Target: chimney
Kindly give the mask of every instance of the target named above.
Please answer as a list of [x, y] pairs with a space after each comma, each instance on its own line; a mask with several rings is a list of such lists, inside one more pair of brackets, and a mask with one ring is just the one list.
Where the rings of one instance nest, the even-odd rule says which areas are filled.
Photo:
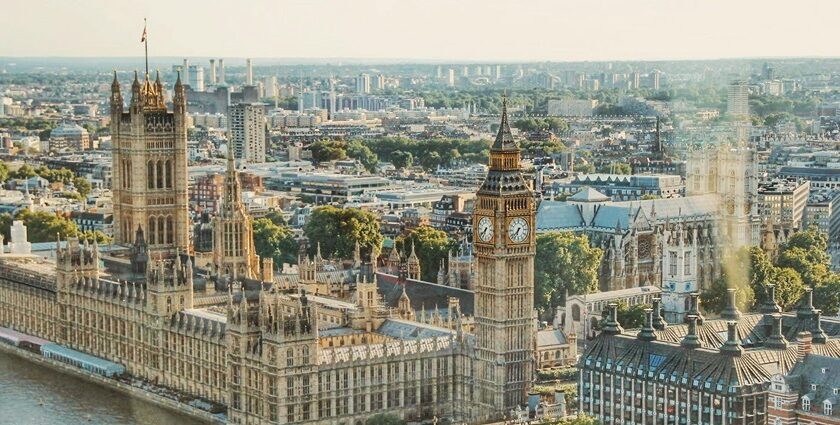
[[250, 58], [249, 58], [247, 59], [246, 60], [246, 85], [253, 85], [253, 76], [252, 63]]
[[771, 328], [767, 336], [765, 347], [773, 349], [786, 349], [788, 346], [788, 342], [782, 334], [782, 321], [783, 317], [780, 313], [775, 313], [769, 316], [768, 317], [772, 320]]
[[800, 362], [804, 360], [807, 355], [811, 353], [812, 345], [812, 341], [811, 332], [802, 331], [797, 334], [796, 338], [797, 344], [797, 361]]
[[727, 339], [720, 348], [720, 353], [735, 356], [741, 356], [743, 353], [743, 349], [740, 344], [740, 340], [737, 335], [737, 330], [736, 328], [737, 322], [733, 321], [727, 321]]
[[699, 325], [702, 325], [706, 319], [701, 315], [699, 308], [700, 304], [700, 300], [699, 293], [695, 292], [690, 294], [690, 309], [686, 316], [686, 324], [688, 321], [688, 316], [695, 316]]
[[214, 58], [209, 60], [210, 66], [210, 80], [211, 84], [215, 85], [217, 82], [216, 66], [216, 62]]
[[775, 284], [766, 284], [765, 287], [767, 298], [764, 303], [761, 307], [760, 312], [766, 314], [782, 313], [781, 307], [777, 304], [775, 296]]
[[688, 315], [686, 318], [688, 325], [688, 329], [687, 333], [680, 344], [683, 348], [692, 349], [700, 348], [702, 345], [700, 340], [697, 334], [697, 327], [698, 317], [694, 315]]
[[617, 319], [617, 313], [618, 303], [608, 303], [609, 315], [605, 323], [602, 333], [609, 335], [616, 335], [622, 333], [623, 329]]
[[225, 71], [224, 60], [225, 59], [221, 58], [218, 60], [219, 64], [219, 83], [221, 84], [225, 84], [226, 80], [225, 79]]
[[653, 297], [653, 327], [658, 330], [665, 330], [668, 324], [664, 319], [661, 314], [661, 297]]
[[796, 313], [799, 320], [810, 321], [814, 313], [813, 300], [813, 295], [812, 288], [806, 287]]
[[188, 59], [185, 58], [183, 61], [183, 84], [186, 85], [190, 85], [189, 67], [189, 63]]
[[812, 326], [811, 331], [812, 338], [812, 343], [817, 343], [822, 344], [826, 343], [827, 339], [827, 335], [823, 330], [821, 326], [821, 310], [817, 309], [814, 310]]
[[642, 341], [653, 341], [657, 339], [653, 325], [653, 309], [648, 308], [644, 310], [645, 314], [645, 322], [643, 327], [638, 335], [638, 339]]
[[740, 319], [741, 315], [737, 308], [736, 303], [736, 289], [732, 288], [727, 288], [727, 305], [721, 313], [721, 318], [725, 320], [729, 320], [736, 321]]

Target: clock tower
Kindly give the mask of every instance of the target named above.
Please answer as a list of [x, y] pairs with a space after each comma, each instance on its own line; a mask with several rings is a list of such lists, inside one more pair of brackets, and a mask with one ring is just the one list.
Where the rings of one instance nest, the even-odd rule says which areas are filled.
[[488, 174], [477, 194], [473, 220], [475, 253], [477, 260], [477, 277], [475, 286], [476, 354], [475, 380], [476, 384], [476, 400], [481, 408], [497, 418], [526, 402], [526, 395], [534, 374], [534, 357], [536, 326], [536, 314], [534, 308], [534, 260], [536, 249], [534, 230], [536, 205], [532, 190], [523, 175], [520, 163], [520, 149], [511, 135], [506, 108], [506, 98], [503, 98], [502, 116], [498, 133], [490, 152], [490, 165]]

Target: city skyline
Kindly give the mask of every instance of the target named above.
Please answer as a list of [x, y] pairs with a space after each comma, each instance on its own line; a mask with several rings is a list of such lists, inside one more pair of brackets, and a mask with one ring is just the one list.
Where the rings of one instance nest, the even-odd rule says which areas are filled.
[[[752, 0], [734, 4], [716, 0], [691, 5], [660, 0], [638, 3], [609, 0], [592, 5], [563, 6], [543, 0], [521, 4], [507, 1], [445, 3], [412, 1], [395, 4], [374, 0], [343, 3], [326, 0], [311, 2], [257, 2], [246, 8], [231, 9], [209, 8], [196, 2], [172, 3], [149, 1], [127, 12], [115, 5], [97, 0], [82, 9], [72, 4], [45, 2], [6, 5], [8, 20], [6, 31], [17, 35], [15, 42], [0, 47], [0, 57], [124, 57], [135, 51], [142, 57], [140, 42], [144, 17], [148, 18], [151, 56], [208, 56], [311, 59], [318, 58], [385, 60], [410, 59], [424, 61], [563, 61], [715, 59], [750, 57], [837, 57], [837, 50], [829, 43], [818, 43], [819, 28], [827, 28], [840, 10], [840, 4], [816, 0], [805, 0], [796, 8], [774, 8]], [[182, 19], [199, 10], [203, 13], [201, 21]], [[39, 12], [46, 8], [54, 10], [48, 17]], [[377, 22], [366, 26], [359, 22]]]

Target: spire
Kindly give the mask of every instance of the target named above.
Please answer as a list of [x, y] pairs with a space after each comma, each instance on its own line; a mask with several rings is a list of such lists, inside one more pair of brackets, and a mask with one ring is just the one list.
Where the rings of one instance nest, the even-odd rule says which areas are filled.
[[494, 143], [491, 150], [502, 151], [519, 150], [519, 148], [514, 140], [510, 129], [507, 112], [507, 97], [505, 93], [502, 98], [502, 106], [501, 119], [498, 132]]

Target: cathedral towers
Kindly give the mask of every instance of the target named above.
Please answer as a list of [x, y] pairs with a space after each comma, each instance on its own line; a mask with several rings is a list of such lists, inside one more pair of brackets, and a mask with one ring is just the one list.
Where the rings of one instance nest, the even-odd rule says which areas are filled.
[[477, 275], [475, 285], [476, 357], [475, 377], [477, 386], [476, 401], [497, 417], [526, 402], [526, 394], [534, 374], [534, 343], [536, 319], [534, 308], [534, 260], [536, 245], [534, 231], [536, 206], [532, 190], [523, 176], [520, 164], [520, 149], [511, 135], [504, 98], [500, 128], [490, 152], [490, 168], [486, 179], [477, 193], [473, 222]]
[[189, 250], [188, 219], [186, 100], [180, 74], [175, 85], [172, 112], [167, 109], [159, 73], [153, 83], [147, 74], [141, 82], [135, 73], [129, 107], [126, 112], [117, 78], [115, 73], [111, 91], [111, 120], [113, 175], [112, 185], [114, 210], [114, 242], [120, 244], [133, 244], [137, 229], [141, 229], [150, 250], [171, 257], [177, 252], [185, 252]]

